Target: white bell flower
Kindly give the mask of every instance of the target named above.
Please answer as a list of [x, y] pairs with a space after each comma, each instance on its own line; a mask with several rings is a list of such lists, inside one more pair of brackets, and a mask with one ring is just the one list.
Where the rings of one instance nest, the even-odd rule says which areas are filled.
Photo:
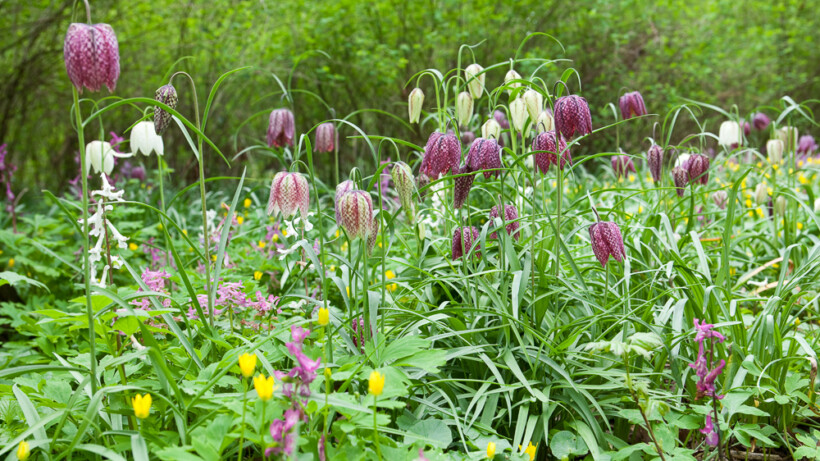
[[734, 121], [725, 121], [720, 125], [719, 134], [719, 143], [724, 146], [735, 147], [742, 143], [741, 134], [742, 130], [739, 123]]
[[94, 174], [103, 172], [109, 176], [113, 170], [115, 153], [110, 144], [104, 141], [92, 141], [86, 145], [86, 174], [87, 176], [93, 167]]
[[157, 153], [160, 157], [164, 155], [164, 146], [162, 137], [156, 133], [153, 122], [147, 121], [141, 121], [132, 128], [130, 138], [130, 146], [132, 151], [132, 155], [136, 155], [139, 152], [146, 156], [150, 155], [152, 151]]

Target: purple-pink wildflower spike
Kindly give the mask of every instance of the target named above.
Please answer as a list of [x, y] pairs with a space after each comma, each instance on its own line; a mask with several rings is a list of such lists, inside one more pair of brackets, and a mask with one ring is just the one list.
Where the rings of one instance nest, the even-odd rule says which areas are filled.
[[350, 238], [359, 238], [366, 239], [371, 235], [374, 221], [372, 200], [370, 196], [367, 192], [360, 190], [353, 190], [343, 194], [339, 199], [338, 207], [341, 219], [339, 223], [345, 230], [348, 234]]
[[621, 177], [625, 176], [629, 172], [636, 172], [632, 159], [626, 155], [619, 155], [611, 157], [611, 165], [616, 174], [616, 176]]
[[[518, 231], [520, 225], [518, 221], [519, 216], [516, 207], [513, 205], [504, 205], [504, 219], [506, 232], [518, 241], [520, 235]], [[489, 219], [492, 221], [496, 218], [500, 217], [499, 206], [496, 205], [491, 208], [489, 215]], [[489, 237], [493, 239], [497, 239], [497, 232], [492, 232]]]
[[467, 165], [461, 165], [455, 172], [456, 175], [460, 175], [464, 174], [464, 176], [454, 176], [454, 208], [458, 209], [462, 207], [468, 196], [476, 175], [474, 174], [472, 169]]
[[714, 426], [712, 421], [711, 414], [707, 414], [704, 428], [700, 429], [700, 432], [705, 435], [705, 441], [709, 446], [713, 447], [717, 447], [719, 438], [716, 430]]
[[769, 125], [771, 121], [769, 117], [765, 113], [759, 112], [753, 116], [752, 124], [754, 128], [759, 131], [765, 130]]
[[301, 173], [279, 172], [275, 176], [272, 182], [267, 211], [268, 214], [274, 216], [281, 212], [284, 218], [288, 218], [294, 215], [299, 211], [303, 220], [307, 218], [309, 203], [309, 186], [307, 180]]
[[421, 167], [421, 171], [436, 180], [441, 174], [445, 174], [452, 171], [457, 168], [461, 158], [461, 145], [457, 137], [451, 133], [446, 133], [434, 132], [429, 137], [425, 149]]
[[470, 253], [471, 249], [475, 246], [475, 254], [478, 259], [482, 256], [477, 250], [481, 248], [478, 244], [479, 232], [477, 228], [473, 226], [469, 227], [463, 227], [455, 229], [452, 241], [452, 260], [460, 259], [464, 255]]
[[334, 206], [336, 218], [337, 223], [341, 223], [341, 218], [339, 206], [339, 201], [342, 195], [346, 194], [345, 193], [356, 189], [355, 183], [351, 180], [346, 180], [336, 186], [335, 196], [334, 201]]
[[485, 179], [489, 179], [492, 176], [498, 177], [502, 166], [500, 157], [501, 153], [499, 145], [495, 139], [491, 139], [477, 138], [472, 144], [466, 158], [466, 164], [472, 171], [485, 170], [496, 170], [483, 172]]
[[676, 167], [671, 171], [676, 189], [676, 192], [679, 197], [683, 197], [686, 187], [689, 181], [689, 173], [685, 168], [681, 167]]
[[314, 150], [317, 152], [331, 152], [335, 149], [336, 135], [336, 130], [335, 125], [331, 122], [321, 123], [316, 129], [315, 142]]
[[118, 42], [116, 36], [110, 25], [102, 23], [92, 25], [81, 23], [73, 23], [69, 26], [64, 43], [64, 59], [67, 73], [72, 83], [81, 94], [83, 86], [91, 91], [97, 91], [104, 85], [113, 93], [120, 73]]
[[654, 182], [659, 182], [661, 178], [663, 161], [663, 148], [657, 144], [653, 144], [647, 152], [647, 162]]
[[[571, 162], [571, 158], [566, 143], [562, 138], [556, 136], [555, 131], [547, 131], [539, 133], [533, 140], [532, 145], [532, 150], [536, 152], [534, 155], [534, 162], [540, 172], [546, 174], [552, 164], [558, 165], [557, 156], [558, 151], [562, 152], [562, 160], [560, 166], [562, 169], [567, 159]], [[557, 137], [557, 146], [556, 143], [556, 137]]]
[[510, 129], [510, 125], [506, 115], [504, 111], [498, 110], [494, 110], [493, 117], [502, 129]]
[[598, 222], [593, 224], [589, 227], [589, 231], [593, 253], [604, 268], [610, 256], [620, 263], [625, 257], [625, 250], [621, 233], [618, 225], [613, 222]]
[[809, 135], [804, 135], [800, 137], [797, 148], [797, 153], [799, 154], [810, 155], [817, 150], [818, 146], [813, 136]]
[[637, 91], [627, 93], [620, 97], [619, 102], [622, 118], [626, 120], [635, 116], [640, 116], [647, 115], [647, 112], [642, 95]]
[[269, 147], [283, 147], [287, 145], [292, 147], [295, 133], [295, 128], [294, 115], [290, 110], [282, 108], [273, 110], [270, 115], [269, 119], [269, 123], [267, 131], [267, 142]]
[[689, 157], [684, 166], [687, 168], [689, 175], [689, 180], [693, 181], [697, 184], [706, 184], [708, 180], [708, 170], [710, 165], [710, 161], [708, 157], [702, 154], [694, 154]]
[[554, 119], [556, 131], [561, 133], [566, 139], [571, 139], [576, 135], [585, 135], [592, 132], [591, 117], [589, 107], [585, 98], [575, 95], [571, 95], [558, 98], [555, 103], [555, 112]]

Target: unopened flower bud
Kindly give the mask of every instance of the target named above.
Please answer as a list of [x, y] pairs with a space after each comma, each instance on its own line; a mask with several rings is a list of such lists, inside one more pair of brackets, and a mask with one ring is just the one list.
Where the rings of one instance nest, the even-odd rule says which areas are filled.
[[755, 193], [755, 202], [759, 205], [765, 205], [768, 201], [768, 189], [766, 183], [760, 183], [756, 186]]
[[707, 184], [708, 180], [708, 170], [710, 165], [710, 161], [708, 157], [702, 154], [693, 154], [686, 160], [685, 167], [687, 168], [689, 175], [689, 180], [694, 182], [696, 184]]
[[786, 205], [786, 198], [783, 196], [778, 196], [774, 202], [774, 210], [775, 214], [781, 217], [785, 215]]
[[412, 200], [412, 196], [415, 185], [415, 180], [410, 166], [403, 162], [395, 162], [391, 170], [391, 175], [401, 203], [407, 215], [412, 223], [414, 212], [414, 205]]
[[502, 166], [500, 157], [501, 153], [500, 147], [496, 140], [491, 138], [490, 139], [478, 138], [472, 144], [468, 152], [465, 163], [471, 171], [488, 170], [496, 170], [483, 172], [485, 179], [489, 179], [492, 176], [499, 177]]
[[504, 84], [509, 88], [506, 93], [510, 93], [513, 89], [521, 87], [521, 83], [514, 80], [521, 80], [522, 78], [520, 74], [513, 69], [510, 69], [506, 74], [504, 80]]
[[752, 123], [754, 128], [759, 131], [765, 130], [769, 125], [771, 121], [769, 117], [765, 113], [759, 112], [753, 116], [753, 121]]
[[317, 152], [331, 152], [335, 150], [336, 136], [336, 130], [335, 125], [331, 122], [327, 122], [319, 125], [316, 129], [314, 150]]
[[625, 257], [625, 250], [621, 233], [618, 225], [613, 222], [598, 222], [593, 224], [589, 227], [589, 231], [593, 252], [603, 268], [608, 261], [610, 256], [620, 263]]
[[410, 93], [408, 97], [408, 105], [409, 119], [410, 123], [418, 123], [420, 118], [422, 108], [424, 100], [424, 93], [420, 88], [416, 87]]
[[467, 126], [473, 114], [473, 99], [470, 94], [471, 93], [465, 91], [460, 93], [457, 97], [456, 106], [456, 117], [460, 126]]
[[475, 100], [481, 97], [485, 86], [485, 75], [483, 67], [475, 63], [468, 66], [465, 70], [465, 79], [470, 93]]
[[[174, 87], [169, 83], [156, 90], [155, 96], [155, 100], [175, 109], [178, 102], [178, 96]], [[171, 114], [164, 110], [158, 107], [154, 107], [154, 128], [156, 133], [162, 135], [167, 128], [171, 119]]]
[[501, 127], [495, 118], [490, 118], [483, 124], [482, 129], [482, 137], [488, 139], [499, 139], [501, 134]]
[[83, 86], [93, 92], [97, 91], [104, 85], [113, 93], [120, 73], [118, 42], [116, 36], [110, 25], [102, 23], [92, 25], [81, 23], [73, 23], [69, 26], [64, 43], [64, 59], [67, 72], [72, 83], [81, 94]]
[[725, 210], [728, 200], [728, 195], [726, 191], [722, 190], [719, 190], [712, 194], [712, 198], [714, 202], [721, 210]]
[[526, 104], [523, 98], [518, 98], [509, 103], [510, 114], [513, 127], [516, 131], [523, 133], [527, 127], [527, 109]]
[[461, 165], [454, 174], [461, 176], [454, 176], [454, 200], [453, 207], [457, 209], [461, 208], [465, 202], [468, 196], [475, 178], [475, 175], [467, 165]]
[[784, 144], [782, 140], [778, 139], [770, 139], [766, 144], [766, 152], [768, 156], [769, 162], [772, 164], [780, 164], [782, 161], [784, 148]]
[[775, 138], [783, 141], [784, 145], [784, 151], [789, 153], [794, 152], [798, 145], [798, 131], [796, 127], [785, 126], [775, 131]]
[[548, 131], [552, 131], [555, 129], [554, 120], [552, 113], [548, 110], [543, 110], [538, 116], [536, 121], [536, 125], [535, 129], [537, 133]]
[[[565, 141], [553, 131], [547, 131], [538, 134], [533, 140], [532, 145], [532, 151], [535, 151], [534, 157], [534, 162], [540, 172], [546, 174], [552, 164], [557, 164], [562, 170], [567, 161], [572, 164], [570, 153]], [[558, 155], [561, 155], [561, 161], [559, 166]]]
[[538, 117], [542, 111], [543, 107], [543, 95], [535, 89], [529, 89], [524, 93], [523, 98], [526, 104], [526, 107], [530, 117], [530, 120], [534, 122], [538, 119]]
[[647, 152], [647, 162], [654, 182], [659, 182], [661, 178], [663, 162], [663, 157], [664, 151], [662, 147], [654, 143]]

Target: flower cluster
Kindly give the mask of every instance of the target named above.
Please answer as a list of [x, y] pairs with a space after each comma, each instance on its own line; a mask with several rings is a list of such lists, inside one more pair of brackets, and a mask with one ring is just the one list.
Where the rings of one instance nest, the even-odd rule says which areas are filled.
[[[113, 210], [113, 206], [105, 202], [123, 202], [122, 196], [124, 191], [115, 192], [106, 175], [102, 172], [101, 177], [102, 189], [93, 191], [90, 196], [97, 199], [97, 208], [94, 214], [88, 218], [89, 236], [96, 237], [96, 243], [89, 251], [90, 278], [98, 285], [104, 289], [109, 270], [118, 269], [122, 266], [122, 259], [117, 255], [110, 255], [103, 269], [101, 277], [97, 279], [96, 263], [100, 262], [103, 258], [103, 253], [107, 251], [113, 243], [121, 249], [126, 249], [128, 238], [123, 236], [105, 216], [105, 213]], [[83, 219], [79, 219], [80, 224], [84, 224]]]
[[[705, 323], [705, 320], [699, 324], [699, 320], [695, 318], [694, 323], [696, 334], [695, 341], [698, 342], [698, 354], [695, 363], [688, 365], [694, 369], [698, 377], [697, 388], [697, 399], [701, 399], [705, 396], [709, 396], [720, 400], [723, 396], [716, 394], [715, 381], [725, 367], [725, 360], [721, 360], [719, 364], [713, 369], [708, 368], [707, 352], [704, 343], [708, 340], [715, 339], [719, 343], [725, 342], [725, 337], [719, 333], [713, 330], [714, 325]], [[708, 355], [712, 356], [711, 343], [710, 343]]]

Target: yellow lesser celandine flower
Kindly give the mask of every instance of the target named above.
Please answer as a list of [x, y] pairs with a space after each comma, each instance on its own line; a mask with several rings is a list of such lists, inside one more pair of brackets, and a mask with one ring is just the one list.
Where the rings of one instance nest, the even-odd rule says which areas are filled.
[[242, 216], [237, 216], [237, 222], [239, 225], [243, 224], [244, 220], [244, 217]]
[[344, 242], [341, 247], [341, 250], [344, 252], [346, 252], [348, 248], [348, 242]]
[[263, 374], [261, 374], [253, 378], [254, 387], [259, 397], [262, 401], [266, 401], [271, 400], [274, 389], [274, 377], [270, 375], [267, 379]]
[[279, 236], [278, 234], [274, 234], [272, 237], [272, 241], [274, 242], [278, 242], [279, 240]]
[[240, 369], [242, 374], [245, 378], [251, 377], [254, 373], [257, 361], [257, 356], [254, 354], [249, 354], [245, 353], [240, 356], [238, 360]]
[[8, 268], [13, 268], [15, 264], [15, 262], [14, 258], [10, 258], [8, 262]]
[[379, 372], [374, 370], [370, 375], [368, 385], [369, 393], [375, 396], [378, 396], [382, 394], [385, 382], [385, 376]]
[[798, 326], [802, 323], [800, 319], [799, 318], [795, 318], [794, 323], [795, 326]]
[[635, 180], [635, 175], [633, 174], [629, 174], [628, 178], [629, 182], [634, 182]]
[[283, 236], [287, 236], [287, 230], [285, 229], [281, 229], [281, 232]]
[[246, 198], [243, 203], [243, 204], [245, 208], [249, 208], [251, 206], [252, 202], [250, 198]]
[[258, 245], [259, 248], [265, 248], [266, 244], [267, 243], [263, 240], [259, 240]]
[[337, 229], [335, 233], [335, 238], [338, 238], [340, 235], [340, 231]]
[[798, 230], [802, 230], [804, 226], [802, 222], [797, 222], [797, 224], [796, 225]]
[[763, 218], [765, 215], [762, 209], [763, 208], [758, 207], [755, 211], [759, 218]]
[[254, 274], [254, 279], [258, 281], [259, 280], [262, 278], [263, 274], [261, 271], [255, 271]]
[[135, 251], [139, 248], [138, 245], [132, 242], [133, 243], [129, 243], [129, 248], [131, 251]]
[[330, 379], [330, 378], [332, 374], [332, 370], [328, 367], [326, 367], [324, 371], [324, 375], [326, 379]]
[[188, 234], [188, 233], [187, 229], [183, 229], [182, 232], [183, 234], [187, 236]]
[[335, 272], [336, 266], [334, 265], [330, 265], [329, 269], [331, 273]]
[[496, 444], [493, 442], [489, 442], [487, 446], [487, 458], [491, 459], [495, 456], [496, 448]]
[[[386, 279], [390, 280], [395, 278], [396, 274], [391, 270], [386, 270], [385, 275]], [[387, 287], [391, 292], [395, 291], [397, 288], [397, 284], [395, 283], [391, 283], [393, 284], [388, 284]]]
[[348, 297], [350, 297], [350, 287], [348, 286], [346, 286], [346, 292]]
[[30, 447], [29, 443], [25, 441], [21, 441], [18, 446], [17, 453], [16, 451], [17, 458], [21, 461], [25, 461], [29, 458], [30, 454]]
[[318, 312], [317, 319], [317, 321], [320, 326], [324, 326], [328, 325], [329, 321], [329, 310], [326, 308], [320, 308]]
[[151, 394], [147, 393], [142, 396], [138, 394], [132, 398], [132, 404], [134, 412], [136, 417], [140, 419], [144, 419], [149, 416], [150, 410], [152, 403], [152, 399]]
[[[534, 446], [530, 441], [527, 448], [523, 450], [523, 453], [525, 453], [529, 455], [529, 457], [530, 461], [534, 460], [537, 448], [537, 445]], [[520, 444], [519, 447], [520, 451], [523, 448]]]

